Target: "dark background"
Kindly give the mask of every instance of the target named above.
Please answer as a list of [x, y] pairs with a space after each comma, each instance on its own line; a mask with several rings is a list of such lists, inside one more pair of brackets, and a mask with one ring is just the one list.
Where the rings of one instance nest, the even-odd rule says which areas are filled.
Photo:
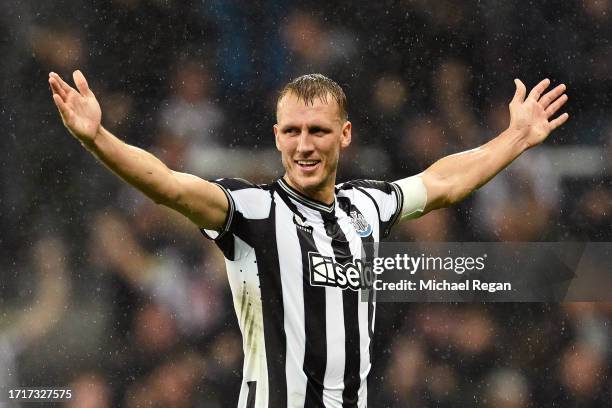
[[[171, 167], [205, 177], [242, 177], [265, 183], [281, 175], [280, 157], [273, 149], [274, 101], [280, 86], [299, 74], [319, 71], [335, 79], [346, 90], [355, 139], [343, 159], [339, 181], [359, 177], [393, 180], [415, 174], [444, 155], [478, 146], [504, 130], [508, 123], [508, 104], [514, 92], [513, 78], [520, 78], [530, 88], [544, 77], [567, 85], [569, 122], [458, 207], [436, 212], [396, 227], [391, 241], [611, 241], [612, 187], [609, 168], [612, 157], [611, 0], [515, 2], [463, 1], [346, 2], [323, 7], [316, 2], [114, 0], [110, 1], [7, 1], [0, 4], [0, 125], [0, 386], [72, 386], [78, 399], [66, 406], [232, 407], [237, 399], [242, 360], [241, 343], [220, 254], [186, 220], [150, 202], [112, 176], [65, 131], [51, 99], [47, 79], [50, 70], [70, 79], [73, 69], [82, 69], [103, 108], [103, 125], [128, 143], [149, 149]], [[370, 406], [599, 407], [611, 405], [610, 330], [611, 303], [533, 304], [379, 304], [375, 348], [377, 358], [370, 380]]]

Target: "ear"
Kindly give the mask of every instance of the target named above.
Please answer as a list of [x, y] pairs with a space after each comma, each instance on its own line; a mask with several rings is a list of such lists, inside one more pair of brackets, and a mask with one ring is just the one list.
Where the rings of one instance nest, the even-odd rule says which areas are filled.
[[279, 133], [278, 124], [273, 125], [273, 129], [275, 137], [275, 144], [278, 151], [281, 151], [279, 141]]
[[351, 142], [352, 138], [351, 129], [352, 131], [352, 125], [350, 121], [346, 121], [343, 126], [342, 129], [341, 139], [340, 144], [341, 148], [343, 149], [349, 146]]

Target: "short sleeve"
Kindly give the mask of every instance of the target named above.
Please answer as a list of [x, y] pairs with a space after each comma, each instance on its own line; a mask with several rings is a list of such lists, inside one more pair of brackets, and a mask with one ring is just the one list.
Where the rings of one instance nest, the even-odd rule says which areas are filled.
[[228, 212], [224, 224], [218, 231], [201, 228], [200, 230], [206, 238], [214, 240], [228, 258], [232, 260], [233, 256], [227, 256], [234, 252], [233, 249], [235, 236], [247, 243], [251, 243], [253, 233], [251, 220], [260, 220], [268, 218], [270, 214], [271, 202], [271, 197], [269, 191], [259, 186], [242, 179], [236, 178], [222, 178], [224, 179], [211, 180], [210, 182], [218, 185], [224, 192], [228, 200]]
[[397, 184], [385, 181], [369, 180], [353, 180], [340, 185], [340, 189], [349, 189], [354, 188], [360, 191], [370, 198], [374, 203], [378, 212], [380, 227], [380, 231], [381, 239], [389, 235], [391, 227], [396, 223], [400, 216], [403, 204], [403, 195], [401, 190]]
[[201, 228], [200, 230], [206, 238], [214, 240], [219, 240], [230, 232], [233, 226], [233, 222], [236, 214], [236, 202], [232, 194], [232, 191], [236, 191], [247, 188], [254, 188], [257, 187], [245, 180], [239, 179], [231, 179], [223, 178], [225, 179], [210, 180], [210, 182], [219, 186], [225, 194], [228, 201], [228, 212], [223, 225], [219, 231]]

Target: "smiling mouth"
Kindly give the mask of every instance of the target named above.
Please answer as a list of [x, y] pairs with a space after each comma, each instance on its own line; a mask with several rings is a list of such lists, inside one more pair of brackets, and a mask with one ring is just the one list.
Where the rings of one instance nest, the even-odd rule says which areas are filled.
[[317, 166], [320, 162], [319, 160], [296, 160], [295, 162], [300, 168], [305, 169], [312, 169]]

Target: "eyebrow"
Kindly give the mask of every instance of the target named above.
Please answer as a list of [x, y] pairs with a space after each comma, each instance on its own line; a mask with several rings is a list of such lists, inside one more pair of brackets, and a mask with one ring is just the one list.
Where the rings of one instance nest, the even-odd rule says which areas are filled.
[[[330, 127], [321, 125], [312, 125], [307, 127], [310, 133], [315, 133], [319, 131], [327, 132], [331, 132], [332, 130]], [[292, 129], [300, 129], [300, 126], [292, 125], [293, 124], [289, 124], [284, 126], [281, 128], [282, 133]]]
[[314, 126], [309, 126], [309, 130], [311, 133], [315, 133], [316, 131], [331, 132], [332, 130], [332, 129], [326, 126], [316, 125], [312, 125]]

